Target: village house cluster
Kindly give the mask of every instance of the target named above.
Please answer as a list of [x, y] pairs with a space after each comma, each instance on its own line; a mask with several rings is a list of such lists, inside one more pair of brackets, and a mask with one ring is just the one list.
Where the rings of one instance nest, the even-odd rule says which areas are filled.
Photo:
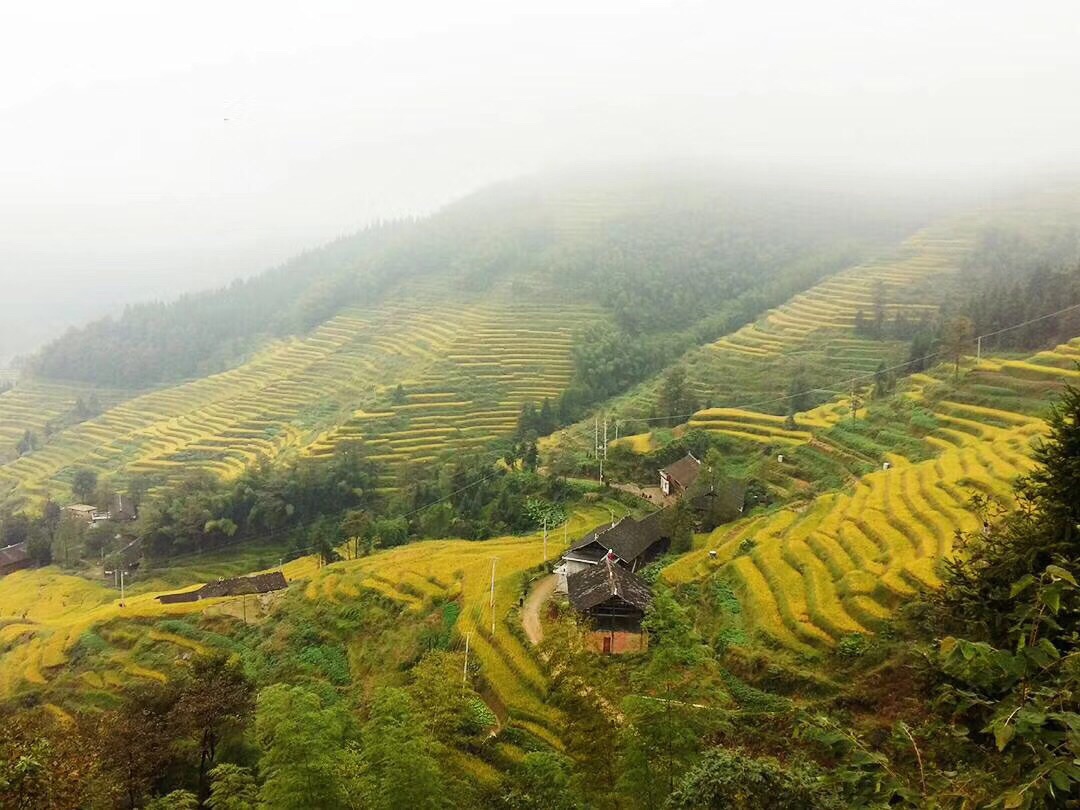
[[[650, 586], [637, 572], [670, 551], [672, 539], [668, 519], [670, 505], [639, 520], [627, 517], [595, 530], [571, 545], [554, 570], [557, 580], [556, 591], [566, 595], [571, 606], [589, 621], [591, 628], [589, 639], [594, 649], [605, 654], [642, 651], [648, 646], [642, 623], [652, 595]], [[690, 491], [701, 473], [701, 462], [690, 453], [659, 472], [660, 488], [669, 504]]]

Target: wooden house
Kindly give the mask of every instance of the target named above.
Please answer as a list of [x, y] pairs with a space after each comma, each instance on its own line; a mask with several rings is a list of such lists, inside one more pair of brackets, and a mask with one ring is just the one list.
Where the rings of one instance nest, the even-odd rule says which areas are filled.
[[283, 573], [277, 571], [250, 576], [219, 580], [189, 591], [160, 595], [155, 598], [164, 604], [199, 601], [205, 599], [266, 593], [287, 588], [287, 582]]
[[684, 457], [659, 471], [660, 488], [665, 496], [678, 497], [690, 490], [700, 474], [701, 470], [701, 462], [688, 452]]
[[0, 576], [6, 575], [18, 570], [27, 568], [33, 566], [33, 560], [30, 556], [27, 549], [27, 544], [24, 540], [24, 542], [13, 544], [0, 549]]
[[609, 553], [597, 564], [571, 574], [568, 578], [568, 595], [572, 606], [590, 621], [589, 641], [593, 648], [605, 654], [643, 651], [647, 644], [642, 627], [642, 621], [651, 599], [651, 593], [647, 583], [620, 563], [614, 553]]
[[558, 579], [557, 590], [562, 593], [568, 593], [568, 578], [573, 574], [596, 566], [612, 553], [617, 564], [635, 572], [670, 550], [671, 540], [666, 524], [666, 511], [660, 510], [639, 521], [629, 517], [591, 532], [571, 546], [555, 569]]

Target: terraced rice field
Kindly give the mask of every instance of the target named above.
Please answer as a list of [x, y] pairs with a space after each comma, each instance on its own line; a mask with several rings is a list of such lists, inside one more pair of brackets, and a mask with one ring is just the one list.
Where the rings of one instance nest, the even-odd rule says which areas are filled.
[[[279, 341], [234, 370], [135, 397], [53, 436], [42, 449], [0, 467], [0, 498], [18, 501], [40, 498], [49, 492], [65, 499], [73, 468], [89, 467], [120, 480], [135, 473], [151, 474], [165, 482], [197, 469], [229, 477], [261, 458], [273, 458], [292, 451], [324, 456], [343, 440], [363, 440], [376, 458], [397, 466], [407, 461], [428, 461], [444, 451], [474, 447], [513, 429], [522, 402], [558, 396], [571, 377], [569, 352], [577, 332], [598, 313], [585, 307], [531, 304], [501, 288], [470, 299], [445, 288], [413, 287], [375, 307], [346, 311], [302, 337]], [[19, 434], [31, 423], [24, 400], [44, 401], [43, 388], [33, 383], [0, 397], [0, 427]], [[387, 405], [399, 382], [408, 392], [405, 403]], [[66, 407], [65, 389], [59, 390], [52, 411]]]
[[[936, 314], [942, 286], [955, 273], [972, 248], [973, 238], [967, 227], [955, 225], [922, 231], [906, 241], [895, 255], [839, 272], [762, 316], [758, 321], [720, 339], [695, 356], [688, 367], [697, 395], [707, 403], [737, 405], [747, 397], [745, 379], [762, 375], [763, 362], [778, 370], [776, 361], [826, 363], [833, 379], [872, 374], [880, 362], [897, 360], [899, 347], [886, 342], [857, 338], [853, 332], [860, 310], [868, 323], [873, 319], [876, 299], [880, 296], [887, 321], [901, 314], [911, 322]], [[811, 347], [816, 357], [799, 359]]]
[[340, 441], [361, 439], [371, 450], [371, 457], [387, 466], [393, 476], [406, 464], [431, 461], [442, 452], [472, 450], [514, 430], [523, 404], [556, 399], [569, 383], [573, 371], [570, 352], [578, 331], [596, 313], [586, 308], [519, 304], [512, 308], [493, 305], [474, 308], [451, 330], [444, 324], [429, 323], [429, 329], [440, 330], [444, 341], [430, 363], [402, 382], [406, 393], [403, 401], [386, 403], [377, 410], [359, 410], [343, 423], [322, 436], [307, 449], [314, 456], [330, 454]]
[[[899, 393], [932, 412], [937, 425], [924, 439], [940, 452], [933, 459], [912, 463], [899, 454], [892, 455], [893, 468], [865, 475], [848, 491], [827, 494], [795, 508], [783, 509], [725, 526], [704, 539], [703, 545], [665, 570], [664, 577], [675, 583], [694, 580], [723, 567], [739, 585], [742, 602], [755, 630], [776, 645], [807, 655], [833, 646], [847, 634], [872, 632], [901, 602], [923, 588], [938, 585], [937, 564], [951, 553], [955, 531], [979, 531], [978, 519], [969, 509], [971, 495], [981, 493], [1009, 502], [1013, 480], [1031, 469], [1031, 446], [1046, 429], [1041, 415], [1055, 392], [1076, 379], [1066, 363], [1080, 351], [1080, 339], [1023, 361], [990, 359], [970, 366], [959, 386], [952, 383], [950, 368], [913, 376]], [[766, 430], [775, 427], [771, 420], [763, 419]]]
[[[544, 544], [541, 534], [479, 541], [449, 540], [414, 543], [366, 557], [322, 567], [314, 555], [287, 562], [282, 569], [289, 581], [306, 581], [304, 592], [308, 599], [341, 602], [354, 597], [363, 589], [373, 590], [411, 610], [424, 611], [441, 601], [459, 600], [462, 607], [455, 632], [461, 645], [468, 634], [471, 653], [480, 664], [483, 678], [509, 711], [513, 723], [558, 746], [560, 716], [544, 702], [547, 680], [532, 653], [511, 631], [507, 614], [516, 606], [523, 573], [544, 563]], [[101, 584], [48, 568], [17, 572], [0, 580], [0, 696], [10, 696], [26, 683], [40, 685], [51, 679], [53, 670], [67, 662], [72, 649], [84, 633], [117, 618], [164, 618], [211, 610], [240, 614], [232, 599], [214, 599], [191, 603], [161, 604], [154, 599], [159, 592], [146, 592], [128, 597], [126, 607], [120, 608], [117, 592]], [[615, 501], [580, 508], [571, 515], [566, 535], [574, 539], [610, 519], [608, 506], [621, 516], [627, 509]], [[154, 641], [189, 648], [198, 642], [154, 629]], [[132, 670], [128, 663], [124, 673], [109, 672], [116, 685], [121, 677], [165, 678], [161, 672]], [[549, 559], [562, 553], [561, 530], [550, 534], [547, 548]], [[490, 601], [491, 559], [496, 558], [494, 634]], [[89, 684], [100, 689], [111, 684]]]
[[47, 437], [47, 426], [51, 423], [57, 423], [73, 412], [80, 397], [87, 399], [93, 395], [103, 407], [115, 405], [130, 395], [124, 392], [93, 388], [86, 386], [28, 380], [20, 382], [17, 386], [0, 394], [0, 461], [7, 461], [15, 458], [15, 445], [27, 430], [31, 431], [43, 442]]

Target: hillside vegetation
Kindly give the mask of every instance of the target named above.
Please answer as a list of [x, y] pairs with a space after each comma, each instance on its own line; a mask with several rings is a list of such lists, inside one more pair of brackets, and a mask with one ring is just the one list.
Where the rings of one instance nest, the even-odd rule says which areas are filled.
[[[9, 503], [32, 503], [50, 494], [63, 501], [74, 470], [88, 467], [123, 488], [134, 475], [148, 476], [158, 486], [196, 469], [228, 478], [260, 458], [330, 455], [341, 442], [364, 441], [371, 457], [386, 464], [386, 490], [407, 462], [428, 462], [442, 453], [472, 449], [512, 433], [523, 403], [550, 400], [563, 421], [667, 365], [672, 354], [728, 331], [841, 267], [869, 246], [893, 238], [912, 215], [886, 206], [855, 206], [845, 197], [772, 187], [758, 180], [677, 173], [629, 178], [619, 173], [586, 179], [555, 178], [508, 184], [476, 195], [420, 222], [377, 228], [327, 247], [240, 286], [175, 302], [133, 308], [120, 317], [76, 330], [43, 350], [15, 389], [0, 395], [0, 428], [11, 443], [0, 451], [0, 484]], [[68, 418], [69, 403], [92, 393], [99, 407]]]
[[[906, 459], [904, 446], [885, 439], [874, 447], [875, 427], [897, 424], [895, 404], [869, 407], [860, 430], [849, 434], [823, 423], [801, 422], [804, 443], [828, 453], [860, 456], [872, 463], [890, 462], [890, 468], [862, 476], [849, 491], [827, 494], [793, 509], [784, 508], [717, 529], [700, 547], [664, 572], [671, 582], [689, 581], [722, 567], [734, 577], [749, 624], [776, 644], [801, 652], [832, 648], [847, 635], [871, 633], [890, 617], [892, 610], [922, 589], [939, 585], [939, 564], [951, 555], [954, 533], [977, 531], [980, 522], [970, 507], [971, 496], [981, 494], [1009, 502], [1013, 479], [1030, 471], [1032, 444], [1046, 429], [1040, 417], [1053, 394], [1080, 377], [1075, 365], [1080, 358], [1080, 340], [1023, 360], [986, 360], [971, 367], [960, 384], [953, 382], [948, 368], [914, 376], [900, 387], [899, 413], [912, 418], [911, 436], [935, 455], [924, 461], [922, 447]], [[781, 436], [774, 446], [787, 446], [798, 439]], [[697, 423], [710, 430], [708, 418]]]
[[[1075, 198], [1038, 195], [937, 220], [867, 252], [901, 218], [868, 214], [855, 224], [827, 205], [767, 188], [651, 179], [599, 187], [539, 182], [495, 189], [431, 219], [365, 235], [359, 260], [346, 242], [316, 286], [331, 293], [312, 324], [236, 329], [238, 353], [216, 373], [136, 391], [30, 377], [0, 396], [0, 429], [16, 446], [0, 470], [8, 506], [71, 498], [76, 471], [94, 471], [112, 486], [153, 483], [137, 523], [145, 554], [123, 604], [99, 572], [97, 546], [74, 560], [0, 578], [0, 796], [79, 796], [55, 806], [188, 806], [219, 789], [243, 806], [365, 808], [415, 789], [418, 806], [597, 809], [787, 805], [798, 808], [1068, 806], [1080, 781], [1076, 760], [1076, 458], [1080, 341], [1068, 314], [980, 348], [971, 336], [1074, 300]], [[701, 479], [747, 493], [719, 527], [690, 538], [690, 497], [672, 510], [673, 552], [637, 573], [651, 585], [646, 651], [596, 656], [577, 612], [524, 600], [570, 542], [620, 516], [653, 510], [635, 496], [583, 480], [596, 424], [605, 412], [621, 434], [608, 450], [608, 481], [655, 483], [656, 469], [692, 449], [706, 462]], [[282, 570], [290, 585], [278, 594], [162, 605], [156, 596], [237, 574]], [[80, 337], [94, 353], [138, 323], [132, 314]], [[33, 524], [5, 512], [1, 527], [41, 539], [50, 508]], [[1049, 277], [1060, 300], [1012, 301]], [[41, 356], [57, 358], [81, 339], [72, 335]], [[187, 310], [165, 308], [162, 333]]]

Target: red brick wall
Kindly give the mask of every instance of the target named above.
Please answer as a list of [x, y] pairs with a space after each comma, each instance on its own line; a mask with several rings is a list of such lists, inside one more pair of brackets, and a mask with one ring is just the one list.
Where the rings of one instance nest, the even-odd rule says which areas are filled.
[[590, 649], [596, 652], [604, 652], [604, 639], [610, 639], [610, 650], [612, 654], [618, 654], [634, 652], [643, 652], [648, 648], [647, 636], [643, 633], [636, 633], [617, 631], [612, 632], [602, 631], [592, 631], [588, 637], [588, 644]]

